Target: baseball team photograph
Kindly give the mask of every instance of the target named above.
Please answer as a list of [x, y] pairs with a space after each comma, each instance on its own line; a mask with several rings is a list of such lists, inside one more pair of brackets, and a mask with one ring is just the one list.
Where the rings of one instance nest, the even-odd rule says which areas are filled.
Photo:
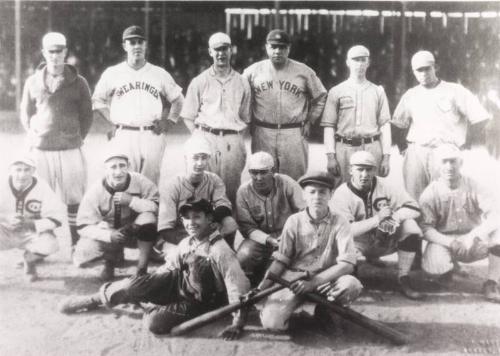
[[160, 1], [60, 1], [8, 0], [0, 3], [0, 324], [0, 355], [205, 355], [230, 356], [263, 355], [500, 355], [500, 54], [500, 1], [257, 1]]

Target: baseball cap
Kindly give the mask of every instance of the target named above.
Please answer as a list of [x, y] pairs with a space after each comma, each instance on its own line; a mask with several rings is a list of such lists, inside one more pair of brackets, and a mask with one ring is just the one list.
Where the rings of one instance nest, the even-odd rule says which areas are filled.
[[423, 51], [419, 51], [414, 54], [411, 60], [412, 70], [416, 70], [420, 68], [432, 66], [435, 64], [435, 59], [433, 54], [428, 51], [424, 50]]
[[268, 34], [266, 38], [266, 42], [270, 44], [280, 44], [289, 45], [291, 42], [289, 35], [285, 31], [278, 29], [274, 29], [276, 30], [271, 30]]
[[11, 161], [10, 165], [13, 165], [17, 163], [22, 163], [32, 167], [36, 167], [35, 161], [34, 160], [31, 154], [26, 152], [24, 152], [14, 156], [14, 157]]
[[140, 38], [145, 40], [145, 33], [142, 27], [134, 25], [129, 27], [124, 30], [122, 37], [123, 41], [133, 38]]
[[269, 153], [261, 151], [255, 153], [250, 156], [248, 165], [248, 169], [251, 170], [259, 170], [270, 169], [274, 167], [274, 159]]
[[46, 49], [50, 47], [66, 47], [67, 43], [66, 39], [64, 35], [58, 32], [50, 32], [46, 34], [45, 34], [42, 40], [42, 47]]
[[349, 59], [363, 57], [368, 57], [370, 56], [370, 52], [369, 51], [365, 46], [359, 45], [355, 45], [348, 50], [347, 54], [347, 58]]
[[325, 171], [311, 171], [300, 177], [298, 181], [299, 185], [303, 188], [307, 186], [312, 184], [316, 184], [327, 187], [327, 188], [332, 189], [334, 188], [334, 177], [329, 173]]
[[108, 161], [113, 158], [121, 158], [126, 160], [129, 161], [129, 159], [128, 155], [118, 148], [114, 147], [113, 147], [106, 151], [103, 158], [103, 162], [105, 163]]
[[351, 155], [350, 160], [350, 165], [358, 165], [371, 166], [376, 167], [377, 165], [374, 157], [370, 152], [364, 151], [358, 151]]
[[221, 32], [217, 32], [210, 36], [208, 43], [210, 48], [216, 49], [225, 46], [229, 46], [231, 45], [231, 41], [230, 37], [226, 34]]
[[212, 204], [205, 199], [199, 199], [201, 200], [193, 201], [184, 203], [179, 209], [179, 214], [183, 217], [185, 217], [189, 211], [203, 212], [207, 214], [209, 214], [213, 213], [213, 209]]
[[210, 145], [208, 141], [202, 137], [196, 136], [198, 137], [191, 137], [185, 142], [184, 147], [184, 151], [186, 155], [186, 156], [203, 153], [209, 155], [211, 155], [211, 149]]
[[461, 152], [459, 148], [455, 145], [450, 143], [446, 143], [439, 146], [435, 149], [434, 154], [436, 158], [436, 159], [440, 160], [454, 158], [461, 158]]

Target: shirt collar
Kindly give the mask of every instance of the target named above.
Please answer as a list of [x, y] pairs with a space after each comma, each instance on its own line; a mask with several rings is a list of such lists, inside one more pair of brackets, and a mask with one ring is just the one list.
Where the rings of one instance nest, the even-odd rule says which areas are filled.
[[318, 220], [314, 219], [311, 215], [310, 216], [309, 209], [307, 208], [303, 210], [309, 219], [310, 223], [315, 224], [325, 223], [329, 221], [331, 217], [331, 212], [329, 208], [327, 213], [325, 216]]

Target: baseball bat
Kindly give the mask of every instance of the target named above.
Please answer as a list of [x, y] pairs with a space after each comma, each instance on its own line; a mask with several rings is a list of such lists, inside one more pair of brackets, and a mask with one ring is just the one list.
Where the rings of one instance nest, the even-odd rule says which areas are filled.
[[[383, 337], [396, 345], [403, 345], [408, 343], [408, 336], [396, 330], [381, 322], [369, 318], [362, 314], [355, 311], [348, 307], [329, 301], [325, 298], [315, 293], [310, 292], [303, 294], [307, 299], [315, 303], [320, 304], [328, 308], [332, 312], [348, 320], [373, 332], [378, 335]], [[288, 281], [271, 273], [269, 273], [267, 277], [271, 280], [278, 284], [289, 288], [294, 281]]]
[[[204, 326], [228, 315], [237, 310], [254, 304], [266, 297], [276, 292], [285, 288], [285, 286], [278, 284], [276, 284], [259, 292], [246, 300], [244, 300], [230, 304], [206, 313], [180, 324], [171, 329], [170, 334], [174, 336], [181, 335]], [[307, 277], [309, 273], [303, 273], [290, 281], [291, 283]]]

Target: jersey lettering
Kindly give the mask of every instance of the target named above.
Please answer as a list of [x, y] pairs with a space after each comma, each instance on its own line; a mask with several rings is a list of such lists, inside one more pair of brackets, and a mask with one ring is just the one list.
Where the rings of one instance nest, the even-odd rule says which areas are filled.
[[117, 99], [121, 97], [127, 93], [134, 90], [141, 90], [146, 92], [150, 94], [157, 100], [160, 96], [160, 90], [148, 83], [139, 81], [134, 82], [136, 83], [130, 82], [129, 83], [122, 85], [123, 86], [117, 88], [112, 91], [112, 95], [116, 95]]

